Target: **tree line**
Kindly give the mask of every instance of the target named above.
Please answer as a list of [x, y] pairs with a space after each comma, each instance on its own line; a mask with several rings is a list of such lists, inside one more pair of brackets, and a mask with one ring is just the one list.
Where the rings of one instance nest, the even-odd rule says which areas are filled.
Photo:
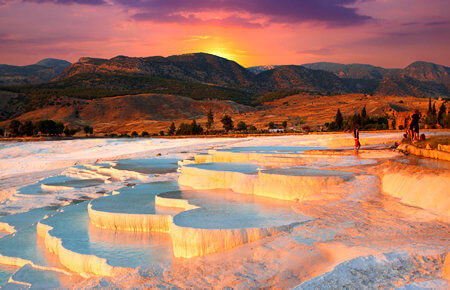
[[360, 113], [356, 113], [352, 115], [344, 117], [339, 109], [338, 109], [334, 119], [331, 123], [326, 123], [324, 124], [327, 131], [336, 131], [349, 130], [357, 126], [361, 130], [385, 130], [389, 129], [388, 118], [383, 116], [374, 116], [370, 117], [367, 113], [365, 105]]
[[447, 113], [447, 109], [444, 101], [439, 108], [439, 112], [436, 109], [435, 103], [431, 104], [431, 98], [429, 98], [429, 103], [427, 113], [425, 118], [424, 121], [425, 124], [432, 128], [434, 128], [438, 127], [438, 125], [443, 128], [450, 128], [450, 114]]
[[[7, 129], [7, 133], [9, 137], [18, 137], [49, 136], [62, 136], [63, 134], [68, 137], [70, 137], [83, 130], [86, 136], [91, 135], [94, 133], [93, 127], [87, 125], [82, 128], [77, 128], [66, 126], [60, 121], [48, 120], [42, 120], [35, 122], [28, 120], [22, 122], [19, 120], [12, 120], [9, 125]], [[2, 137], [5, 133], [3, 129], [0, 129], [0, 134]]]

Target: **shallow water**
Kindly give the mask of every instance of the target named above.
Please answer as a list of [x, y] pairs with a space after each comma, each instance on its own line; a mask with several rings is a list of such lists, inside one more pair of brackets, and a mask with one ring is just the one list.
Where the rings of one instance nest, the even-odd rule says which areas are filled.
[[200, 191], [185, 190], [167, 193], [159, 195], [167, 198], [187, 199], [192, 204], [199, 206], [200, 208], [182, 212], [174, 216], [174, 223], [179, 226], [208, 229], [229, 229], [252, 228], [272, 227], [292, 224], [308, 220], [308, 218], [294, 212], [291, 207], [293, 203], [281, 201], [274, 199], [258, 197], [242, 194], [238, 194], [228, 190]]
[[164, 174], [174, 172], [176, 172], [178, 167], [178, 159], [168, 158], [154, 158], [152, 159], [125, 159], [117, 160], [116, 165], [112, 167], [119, 170], [126, 170], [133, 171], [145, 174]]
[[445, 169], [450, 170], [450, 161], [433, 159], [429, 158], [424, 158], [412, 156], [404, 156], [404, 157], [396, 159], [394, 160], [396, 161], [411, 165], [414, 165], [424, 167], [441, 169]]
[[260, 166], [252, 164], [244, 163], [197, 163], [199, 164], [185, 165], [187, 167], [194, 167], [196, 168], [216, 171], [224, 171], [237, 172], [249, 174], [256, 173], [260, 167]]
[[[152, 234], [146, 235], [134, 235], [126, 232], [114, 231], [107, 233], [107, 230], [101, 230], [94, 227], [90, 226], [87, 210], [87, 201], [76, 205], [66, 206], [63, 211], [41, 222], [54, 228], [50, 233], [51, 235], [61, 239], [64, 248], [79, 253], [87, 255], [94, 255], [98, 257], [107, 259], [108, 263], [113, 266], [128, 267], [136, 267], [147, 264], [156, 264], [165, 260], [169, 262], [172, 258], [170, 249], [164, 241], [156, 244], [147, 241], [162, 241], [165, 239], [151, 238]], [[132, 243], [128, 242], [134, 238], [137, 239]]]
[[324, 147], [320, 147], [314, 146], [316, 147], [302, 146], [254, 146], [250, 147], [234, 147], [227, 149], [219, 149], [219, 151], [240, 152], [244, 152], [267, 153], [271, 153], [275, 154], [280, 153], [301, 153], [307, 150], [315, 150], [324, 149]]
[[92, 201], [91, 204], [93, 209], [101, 211], [119, 213], [153, 214], [155, 213], [155, 196], [159, 193], [180, 189], [176, 182], [155, 182], [153, 183], [146, 183], [122, 188], [118, 190], [119, 194], [99, 198]]
[[283, 168], [281, 169], [271, 169], [260, 171], [263, 173], [267, 174], [271, 174], [291, 176], [295, 176], [316, 177], [328, 177], [332, 176], [343, 177], [349, 177], [353, 176], [353, 173], [349, 172], [330, 170], [319, 169], [305, 168]]

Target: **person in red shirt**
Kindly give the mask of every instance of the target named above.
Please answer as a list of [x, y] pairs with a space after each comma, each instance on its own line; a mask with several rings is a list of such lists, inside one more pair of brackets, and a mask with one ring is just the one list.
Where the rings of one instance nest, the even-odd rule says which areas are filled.
[[355, 143], [355, 153], [358, 153], [359, 149], [360, 149], [361, 145], [359, 141], [359, 130], [358, 125], [355, 125], [353, 131], [353, 135]]

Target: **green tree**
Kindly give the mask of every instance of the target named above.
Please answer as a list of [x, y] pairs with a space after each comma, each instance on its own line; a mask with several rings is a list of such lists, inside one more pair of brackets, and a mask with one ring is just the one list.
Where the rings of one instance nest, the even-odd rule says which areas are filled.
[[70, 137], [76, 134], [79, 130], [74, 128], [65, 127], [63, 132], [65, 136]]
[[33, 136], [35, 135], [37, 130], [35, 125], [34, 125], [32, 121], [28, 120], [21, 124], [21, 125], [19, 128], [20, 135], [23, 136]]
[[446, 107], [444, 102], [443, 102], [440, 107], [439, 110], [437, 120], [438, 118], [438, 123], [443, 127], [445, 127], [446, 123], [447, 115], [446, 117], [447, 113]]
[[361, 118], [360, 125], [363, 126], [364, 126], [368, 118], [367, 113], [365, 105], [361, 111]]
[[191, 122], [190, 126], [190, 130], [189, 135], [198, 135], [203, 133], [203, 127], [201, 125], [197, 124], [195, 119]]
[[131, 137], [135, 138], [139, 136], [140, 135], [136, 132], [138, 131], [134, 131], [131, 133]]
[[268, 128], [271, 129], [275, 129], [275, 123], [272, 121], [268, 123]]
[[223, 123], [223, 127], [226, 132], [228, 132], [233, 129], [234, 125], [233, 124], [232, 118], [228, 115], [226, 113], [222, 119], [221, 120], [222, 125]]
[[54, 134], [60, 136], [58, 135], [62, 135], [64, 130], [64, 124], [61, 122], [55, 122], [55, 130]]
[[282, 124], [282, 126], [286, 131], [288, 123], [287, 121], [283, 121]]
[[207, 121], [206, 126], [208, 130], [210, 130], [214, 122], [214, 118], [213, 114], [212, 109], [210, 109], [207, 116]]
[[92, 127], [88, 125], [87, 125], [83, 127], [83, 131], [84, 131], [86, 136], [89, 134], [93, 134], [93, 127]]
[[176, 135], [190, 135], [191, 129], [191, 128], [190, 124], [182, 123], [178, 126], [178, 129], [176, 131]]
[[252, 125], [247, 129], [251, 132], [256, 132], [257, 130], [257, 128], [253, 125]]
[[245, 122], [241, 121], [237, 123], [236, 129], [239, 131], [243, 131], [247, 130], [247, 126]]
[[39, 132], [44, 135], [48, 135], [53, 136], [60, 135], [62, 134], [64, 130], [64, 126], [62, 122], [56, 122], [52, 120], [42, 120], [36, 123], [36, 127], [37, 127]]
[[168, 135], [174, 135], [176, 131], [176, 127], [174, 123], [175, 122], [172, 122], [169, 127], [168, 131]]
[[22, 125], [22, 123], [18, 120], [12, 120], [9, 125], [9, 132], [11, 136], [16, 136], [14, 137], [20, 136], [20, 128]]
[[149, 135], [150, 134], [146, 131], [143, 131], [141, 134], [142, 137], [148, 137]]
[[335, 119], [336, 129], [341, 130], [343, 127], [343, 117], [341, 113], [340, 109], [338, 109], [336, 114]]

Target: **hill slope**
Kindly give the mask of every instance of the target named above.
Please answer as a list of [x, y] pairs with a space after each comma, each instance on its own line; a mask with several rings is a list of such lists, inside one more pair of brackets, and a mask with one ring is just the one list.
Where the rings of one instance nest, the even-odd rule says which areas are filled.
[[344, 92], [348, 90], [344, 81], [333, 74], [329, 72], [318, 70], [313, 70], [300, 66], [288, 65], [290, 66], [280, 66], [276, 68], [259, 73], [257, 77], [259, 88], [270, 91], [288, 89], [300, 89], [320, 91], [339, 92]]
[[79, 74], [88, 73], [129, 74], [139, 74], [163, 78], [171, 78], [184, 81], [218, 85], [220, 86], [240, 88], [248, 88], [252, 86], [254, 81], [254, 74], [250, 72], [235, 62], [216, 56], [204, 53], [193, 53], [195, 54], [174, 55], [166, 58], [158, 56], [150, 57], [135, 57], [119, 56], [109, 59], [83, 58], [69, 67], [60, 75], [54, 80], [62, 80]]
[[[189, 98], [172, 95], [158, 94], [142, 94], [138, 95], [130, 95], [102, 98], [91, 100], [62, 97], [54, 98], [51, 103], [44, 107], [30, 111], [18, 117], [19, 120], [31, 120], [35, 121], [43, 119], [49, 119], [58, 120], [73, 126], [82, 126], [86, 124], [94, 125], [96, 132], [110, 133], [114, 132], [118, 133], [123, 132], [129, 133], [130, 130], [145, 130], [151, 132], [156, 132], [160, 129], [166, 130], [171, 120], [177, 121], [176, 122], [202, 118], [206, 116], [209, 110], [212, 109], [217, 119], [224, 114], [229, 114], [234, 115], [253, 111], [253, 108], [230, 101], [200, 101]], [[0, 123], [0, 127], [6, 126], [7, 122]], [[154, 128], [154, 122], [158, 122], [158, 128]]]
[[35, 64], [23, 66], [16, 66], [12, 65], [0, 64], [0, 85], [7, 85], [30, 84], [48, 82], [54, 78], [62, 72], [69, 66], [70, 66], [70, 62], [62, 60], [56, 59], [43, 59]]
[[400, 74], [408, 77], [427, 82], [433, 82], [445, 85], [450, 91], [450, 67], [445, 66], [423, 61], [416, 61], [405, 68], [401, 70]]
[[315, 63], [302, 64], [305, 67], [311, 69], [319, 70], [323, 70], [331, 72], [342, 78], [359, 79], [375, 79], [379, 80], [383, 79], [383, 78], [392, 71], [383, 68], [365, 64], [345, 64], [325, 62], [319, 62]]

